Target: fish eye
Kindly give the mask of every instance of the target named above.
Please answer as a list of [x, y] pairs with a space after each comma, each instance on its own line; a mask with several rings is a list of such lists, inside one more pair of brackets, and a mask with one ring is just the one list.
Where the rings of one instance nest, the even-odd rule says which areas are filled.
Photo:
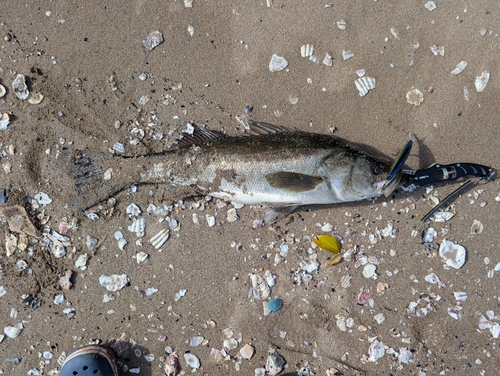
[[378, 175], [384, 172], [385, 168], [385, 166], [383, 162], [377, 161], [373, 163], [373, 171], [375, 175]]

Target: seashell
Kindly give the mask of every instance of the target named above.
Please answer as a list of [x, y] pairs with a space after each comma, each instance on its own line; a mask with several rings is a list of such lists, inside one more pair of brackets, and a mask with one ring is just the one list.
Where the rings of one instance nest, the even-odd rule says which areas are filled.
[[424, 100], [423, 95], [418, 89], [415, 89], [411, 90], [406, 94], [407, 102], [416, 106], [419, 106], [423, 101]]
[[382, 357], [385, 353], [385, 347], [383, 343], [378, 340], [374, 340], [372, 344], [370, 346], [368, 350], [368, 361], [373, 362], [375, 362]]
[[487, 329], [491, 328], [492, 324], [491, 321], [482, 314], [481, 314], [478, 321], [478, 328], [481, 330]]
[[169, 355], [165, 361], [164, 365], [164, 371], [166, 376], [174, 376], [178, 373], [179, 369], [179, 366], [178, 357], [175, 351], [173, 353]]
[[192, 371], [193, 371], [197, 370], [200, 366], [200, 361], [198, 357], [193, 354], [189, 353], [185, 353], [184, 355], [184, 359], [188, 367], [190, 367]]
[[354, 53], [350, 50], [343, 50], [342, 52], [342, 56], [344, 61], [349, 59], [353, 57], [354, 57]]
[[205, 215], [208, 225], [210, 226], [208, 227], [212, 227], [215, 226], [216, 222], [216, 220], [214, 216], [207, 214]]
[[0, 130], [6, 130], [10, 122], [10, 115], [7, 113], [3, 113], [0, 118]]
[[22, 260], [18, 260], [16, 263], [16, 269], [18, 272], [26, 269], [28, 265], [27, 265], [26, 261]]
[[18, 337], [21, 333], [23, 329], [23, 327], [22, 323], [19, 323], [14, 326], [8, 326], [4, 328], [4, 332], [8, 337], [13, 339]]
[[457, 301], [466, 301], [467, 299], [467, 293], [465, 292], [453, 292], [454, 296]]
[[354, 81], [354, 82], [359, 92], [360, 97], [361, 96], [365, 96], [368, 92], [369, 91], [375, 88], [376, 84], [376, 79], [371, 77], [361, 77]]
[[309, 44], [304, 44], [306, 45], [301, 46], [301, 56], [304, 57], [309, 57], [313, 55], [314, 49], [313, 45]]
[[216, 363], [220, 362], [224, 360], [221, 350], [213, 348], [211, 349], [210, 358], [211, 360]]
[[274, 298], [276, 299], [271, 299], [267, 304], [268, 309], [272, 312], [276, 312], [282, 308], [283, 306], [283, 300], [278, 298]]
[[352, 276], [348, 275], [344, 275], [341, 279], [341, 285], [343, 288], [347, 288], [350, 287], [351, 284], [350, 281], [352, 278]]
[[59, 294], [54, 297], [54, 304], [59, 305], [63, 303], [65, 299], [64, 295], [63, 294]]
[[129, 279], [127, 275], [125, 274], [120, 275], [114, 274], [110, 276], [102, 275], [99, 278], [99, 283], [109, 291], [117, 291], [121, 289], [129, 284]]
[[7, 293], [7, 292], [4, 286], [0, 286], [0, 297], [2, 297], [6, 295]]
[[479, 234], [483, 231], [484, 227], [482, 223], [479, 221], [475, 219], [474, 219], [473, 223], [471, 227], [471, 234]]
[[103, 176], [103, 180], [110, 180], [112, 178], [113, 170], [112, 168], [108, 168], [104, 173]]
[[232, 208], [227, 211], [227, 221], [230, 223], [237, 221], [239, 218], [238, 214], [237, 213], [235, 208]]
[[365, 265], [362, 273], [365, 278], [372, 278], [376, 279], [377, 277], [376, 269], [377, 269], [376, 265], [372, 264], [368, 264], [366, 265]]
[[365, 76], [366, 73], [365, 69], [358, 69], [357, 71], [356, 69], [356, 73], [360, 78], [364, 76]]
[[169, 238], [170, 229], [162, 229], [161, 231], [150, 239], [150, 243], [152, 244], [155, 249], [160, 249], [163, 245]]
[[230, 339], [225, 339], [223, 342], [223, 348], [227, 350], [232, 350], [237, 348], [239, 344], [237, 340], [234, 338], [228, 338]]
[[360, 292], [357, 297], [357, 303], [361, 305], [362, 305], [368, 302], [372, 299], [372, 296], [369, 290], [364, 290]]
[[432, 10], [436, 9], [436, 5], [434, 1], [430, 0], [428, 1], [427, 1], [425, 5], [424, 5], [426, 9], [430, 10], [428, 11], [434, 11]]
[[379, 324], [383, 323], [385, 321], [385, 317], [383, 313], [380, 313], [374, 316], [375, 321]]
[[6, 88], [2, 85], [0, 83], [0, 98], [4, 96], [6, 93]]
[[59, 283], [63, 290], [68, 290], [72, 287], [72, 283], [70, 280], [71, 277], [73, 273], [71, 270], [67, 270], [66, 272], [60, 274], [59, 277]]
[[190, 346], [194, 347], [198, 346], [203, 342], [204, 338], [205, 337], [199, 336], [195, 336], [190, 339]]
[[158, 31], [155, 31], [150, 34], [143, 40], [142, 44], [144, 48], [150, 51], [154, 49], [157, 46], [164, 41], [162, 33]]
[[240, 350], [240, 355], [241, 355], [243, 359], [251, 359], [253, 355], [255, 350], [254, 347], [249, 344], [245, 344]]
[[95, 247], [96, 247], [98, 243], [98, 239], [95, 238], [90, 236], [87, 236], [86, 243], [86, 245], [89, 251], [93, 251]]
[[28, 102], [35, 105], [41, 103], [44, 97], [41, 93], [37, 92], [33, 92], [29, 98], [28, 97]]
[[85, 270], [86, 268], [87, 261], [89, 256], [88, 254], [81, 254], [75, 262], [75, 267], [82, 269], [80, 270]]
[[290, 95], [289, 98], [290, 103], [293, 105], [297, 104], [299, 100], [299, 98], [294, 95]]
[[122, 238], [118, 240], [118, 246], [121, 251], [124, 251], [124, 246], [128, 243], [126, 239], [124, 238]]
[[413, 354], [412, 351], [407, 348], [400, 348], [399, 351], [398, 360], [400, 363], [404, 363], [406, 364], [411, 362]]
[[278, 353], [275, 349], [273, 349], [268, 356], [266, 362], [265, 368], [269, 375], [274, 376], [280, 373], [282, 370], [285, 364], [285, 359], [280, 355]]
[[423, 234], [422, 239], [423, 243], [432, 243], [437, 234], [436, 230], [432, 227], [431, 227], [427, 229], [423, 232]]
[[193, 26], [189, 25], [191, 26], [188, 26], [188, 30], [187, 28], [189, 34], [191, 35], [189, 36], [193, 36], [195, 34], [195, 30]]
[[129, 227], [128, 225], [128, 230], [137, 234], [140, 234], [144, 232], [145, 228], [145, 222], [144, 218], [140, 217], [142, 218], [137, 218], [133, 220], [133, 222]]
[[288, 66], [288, 62], [283, 57], [276, 55], [278, 54], [273, 54], [269, 64], [269, 70], [272, 72], [276, 72], [280, 71], [284, 69]]
[[262, 300], [266, 299], [270, 294], [270, 288], [265, 279], [264, 279], [260, 276], [256, 274], [252, 273], [251, 275], [250, 273], [250, 280], [251, 282], [253, 295], [255, 299]]
[[337, 26], [340, 30], [345, 30], [346, 28], [346, 21], [342, 20], [336, 22]]
[[29, 95], [29, 91], [27, 86], [26, 83], [26, 76], [22, 74], [18, 74], [12, 83], [12, 87], [16, 95], [19, 99], [23, 100], [27, 99]]
[[38, 204], [43, 206], [52, 203], [52, 199], [45, 193], [43, 192], [39, 192], [33, 196], [34, 200], [36, 200]]
[[344, 332], [348, 330], [347, 329], [346, 318], [345, 317], [341, 315], [337, 315], [336, 317], [335, 315], [336, 320], [336, 324], [339, 329], [340, 330]]
[[145, 262], [149, 255], [146, 253], [141, 251], [135, 255], [137, 263], [140, 264], [144, 262]]
[[477, 92], [483, 92], [488, 82], [490, 77], [490, 73], [488, 71], [484, 71], [481, 75], [476, 77], [475, 83], [475, 87]]
[[429, 273], [431, 274], [426, 275], [424, 279], [426, 280], [424, 281], [431, 283], [431, 284], [435, 284], [440, 283], [440, 280], [438, 276], [434, 273]]
[[15, 252], [17, 248], [18, 241], [16, 236], [12, 234], [8, 234], [8, 232], [5, 236], [6, 241], [5, 242], [6, 253], [7, 257], [8, 257], [15, 253]]
[[444, 211], [442, 212], [438, 212], [433, 215], [432, 220], [437, 223], [443, 223], [447, 221], [452, 218], [455, 214], [454, 212]]
[[440, 257], [444, 259], [446, 264], [447, 265], [456, 269], [460, 269], [464, 264], [466, 259], [466, 255], [467, 251], [464, 247], [460, 245], [444, 239], [439, 248], [439, 253]]
[[184, 4], [186, 8], [192, 8], [193, 4], [193, 0], [184, 0]]
[[117, 142], [113, 145], [112, 149], [117, 152], [122, 153], [124, 153], [125, 149], [124, 151], [124, 145], [121, 143]]
[[444, 56], [445, 54], [445, 47], [443, 46], [434, 45], [430, 47], [431, 52], [436, 56], [439, 55]]
[[134, 203], [129, 204], [126, 209], [127, 214], [129, 214], [133, 216], [138, 216], [141, 212], [140, 208]]
[[331, 55], [327, 52], [324, 59], [322, 63], [327, 66], [329, 67], [333, 66], [333, 60]]
[[496, 322], [494, 323], [493, 323], [491, 328], [490, 329], [491, 335], [492, 333], [493, 338], [499, 338], [500, 336], [500, 324]]
[[462, 72], [468, 64], [467, 61], [463, 60], [459, 62], [456, 67], [452, 72], [451, 70], [451, 74], [455, 74], [456, 75]]
[[463, 307], [461, 306], [456, 306], [454, 307], [448, 307], [447, 310], [449, 315], [456, 320], [460, 321], [461, 320], [463, 315], [462, 311]]

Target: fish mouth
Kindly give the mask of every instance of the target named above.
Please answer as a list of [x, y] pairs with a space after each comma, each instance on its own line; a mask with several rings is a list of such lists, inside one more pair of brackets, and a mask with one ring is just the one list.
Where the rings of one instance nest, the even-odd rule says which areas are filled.
[[393, 191], [398, 188], [401, 184], [401, 179], [403, 174], [401, 170], [393, 177], [389, 180], [385, 180], [381, 181], [375, 183], [375, 187], [376, 191], [379, 196], [383, 194], [387, 197], [392, 194]]

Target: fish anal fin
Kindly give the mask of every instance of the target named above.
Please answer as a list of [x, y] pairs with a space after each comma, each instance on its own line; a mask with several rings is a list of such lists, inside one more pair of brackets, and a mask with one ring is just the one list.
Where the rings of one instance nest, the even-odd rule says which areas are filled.
[[268, 174], [265, 177], [270, 186], [287, 192], [294, 193], [302, 192], [312, 190], [314, 189], [323, 182], [323, 178], [319, 177], [308, 175], [292, 172], [281, 171], [279, 172]]

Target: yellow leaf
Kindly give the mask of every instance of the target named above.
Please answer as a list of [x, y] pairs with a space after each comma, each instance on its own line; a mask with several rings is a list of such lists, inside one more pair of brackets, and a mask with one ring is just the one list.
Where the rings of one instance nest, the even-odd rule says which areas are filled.
[[327, 267], [332, 266], [338, 264], [341, 260], [343, 256], [343, 253], [339, 253], [331, 257], [327, 263]]
[[338, 239], [336, 237], [328, 235], [318, 235], [313, 238], [313, 242], [319, 247], [324, 250], [332, 253], [336, 255], [340, 254], [342, 246]]

